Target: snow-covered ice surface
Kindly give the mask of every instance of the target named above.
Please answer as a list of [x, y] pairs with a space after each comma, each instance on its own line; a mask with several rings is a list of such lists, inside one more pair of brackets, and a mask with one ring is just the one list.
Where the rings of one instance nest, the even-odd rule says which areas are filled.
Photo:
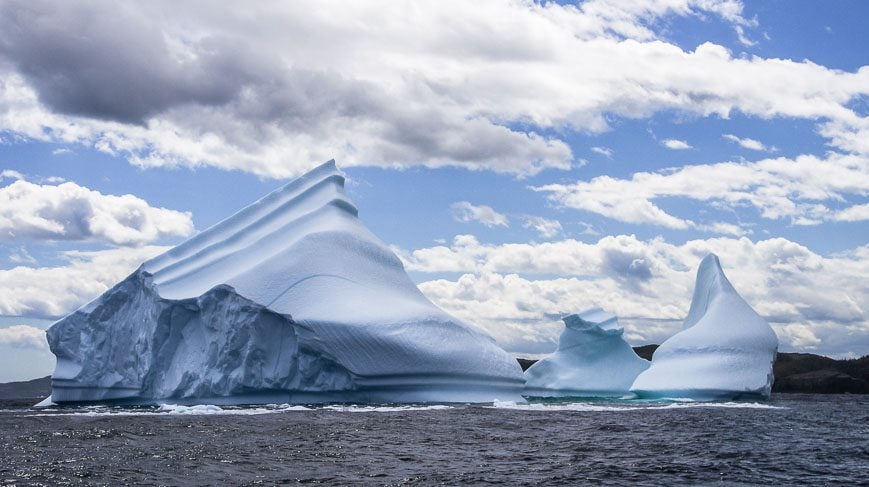
[[623, 337], [623, 328], [619, 327], [616, 317], [599, 309], [593, 309], [563, 318], [565, 328], [560, 337], [558, 346], [555, 352], [532, 365], [525, 373], [526, 379], [525, 395], [536, 397], [619, 397], [627, 394], [637, 375], [649, 367], [649, 362], [639, 357]]
[[344, 194], [344, 179], [331, 160], [147, 263], [98, 298], [54, 324], [48, 332], [50, 348], [57, 357], [51, 400], [56, 403], [107, 401], [129, 404], [154, 404], [168, 398], [179, 404], [245, 404], [343, 402], [362, 403], [489, 402], [496, 400], [520, 400], [524, 378], [519, 364], [485, 333], [446, 314], [425, 298], [408, 277], [399, 259], [358, 220], [356, 206]]
[[710, 254], [704, 258], [699, 267], [691, 306], [681, 331], [663, 343], [654, 353], [650, 368], [638, 376], [630, 390], [639, 396], [646, 398], [689, 398], [699, 400], [719, 400], [735, 398], [769, 397], [773, 381], [773, 368], [778, 346], [777, 336], [765, 320], [754, 311], [735, 290], [724, 274], [717, 256]]

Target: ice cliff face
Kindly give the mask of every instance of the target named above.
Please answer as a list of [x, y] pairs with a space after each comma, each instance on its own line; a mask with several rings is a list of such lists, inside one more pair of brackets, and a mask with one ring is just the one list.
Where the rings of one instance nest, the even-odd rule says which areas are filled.
[[699, 267], [691, 306], [683, 326], [683, 330], [664, 342], [655, 352], [650, 368], [638, 376], [630, 390], [641, 397], [657, 398], [662, 397], [706, 400], [769, 396], [773, 380], [773, 366], [778, 346], [778, 340], [773, 330], [739, 295], [724, 274], [717, 256], [710, 254], [704, 258]]
[[534, 364], [526, 372], [525, 396], [552, 397], [618, 397], [626, 395], [637, 375], [649, 367], [649, 362], [637, 356], [623, 337], [623, 329], [618, 326], [617, 318], [599, 309], [594, 309], [565, 317], [565, 329], [560, 337], [557, 351]]
[[333, 360], [304, 326], [294, 322], [290, 316], [280, 314], [238, 295], [230, 286], [220, 285], [195, 298], [172, 300], [159, 297], [149, 273], [139, 270], [117, 285], [89, 306], [74, 313], [54, 326], [48, 335], [51, 348], [58, 360], [52, 395], [54, 402], [116, 399], [129, 397], [178, 398], [218, 398], [258, 391], [292, 390], [301, 392], [346, 389], [351, 381], [349, 372]]
[[59, 362], [53, 377], [53, 402], [117, 400], [130, 403], [181, 402], [247, 403], [344, 401], [351, 402], [476, 402], [520, 399], [523, 377], [517, 362], [482, 332], [450, 316], [429, 302], [408, 278], [399, 259], [358, 221], [356, 208], [343, 192], [344, 179], [332, 160], [156, 258], [91, 303], [56, 323], [49, 331], [49, 343]]

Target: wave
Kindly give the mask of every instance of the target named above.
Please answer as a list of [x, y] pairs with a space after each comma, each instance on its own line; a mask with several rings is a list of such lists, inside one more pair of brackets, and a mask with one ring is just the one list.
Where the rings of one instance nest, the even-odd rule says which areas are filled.
[[[441, 405], [397, 405], [393, 406], [347, 405], [307, 406], [284, 404], [273, 404], [254, 407], [234, 406], [230, 407], [213, 405], [194, 405], [190, 406], [171, 404], [165, 404], [155, 407], [126, 407], [90, 406], [79, 408], [65, 408], [44, 410], [31, 416], [144, 416], [185, 415], [189, 416], [202, 415], [256, 415], [295, 412], [328, 411], [356, 413], [420, 411], [450, 409], [455, 406]], [[22, 410], [10, 410], [10, 412], [22, 412]]]
[[668, 403], [636, 401], [626, 402], [569, 402], [547, 403], [519, 403], [511, 401], [496, 401], [487, 408], [502, 409], [510, 409], [530, 411], [550, 411], [554, 412], [565, 411], [599, 412], [616, 411], [639, 411], [700, 408], [723, 408], [746, 409], [787, 409], [789, 408], [754, 402], [726, 402], [722, 403], [708, 402], [694, 402], [684, 401]]
[[[495, 409], [544, 412], [620, 412], [704, 408], [758, 409], [765, 410], [789, 409], [785, 407], [755, 402], [657, 402], [635, 401], [587, 402], [521, 403], [513, 401], [496, 401], [489, 405], [476, 405], [460, 404], [456, 405], [434, 404], [408, 405], [323, 405], [309, 406], [285, 404], [273, 404], [258, 406], [179, 405], [175, 404], [167, 404], [151, 407], [96, 406], [86, 406], [74, 408], [67, 407], [43, 410], [36, 414], [27, 414], [35, 416], [144, 416], [181, 415], [192, 416], [201, 415], [255, 415], [300, 412], [326, 411], [344, 413], [381, 413], [419, 411], [434, 411], [473, 407], [480, 407], [484, 409]], [[21, 413], [28, 410], [5, 410], [2, 412]]]

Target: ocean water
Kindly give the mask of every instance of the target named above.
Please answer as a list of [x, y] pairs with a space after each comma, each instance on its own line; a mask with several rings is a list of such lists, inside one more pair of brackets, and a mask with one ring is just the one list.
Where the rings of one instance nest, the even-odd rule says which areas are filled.
[[813, 484], [842, 485], [869, 484], [869, 396], [775, 395], [769, 402], [697, 403], [651, 403], [607, 401], [443, 406], [339, 406], [313, 407], [274, 405], [261, 407], [165, 406], [158, 408], [115, 408], [99, 407], [38, 410], [10, 407], [0, 410], [0, 483], [23, 485], [227, 485], [289, 484], [304, 483], [335, 485], [569, 485], [587, 484], [638, 485], [705, 484]]

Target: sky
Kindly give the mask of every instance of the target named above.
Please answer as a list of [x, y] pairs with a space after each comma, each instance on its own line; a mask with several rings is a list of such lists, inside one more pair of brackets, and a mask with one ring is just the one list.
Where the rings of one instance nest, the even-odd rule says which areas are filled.
[[806, 351], [840, 358], [869, 354], [869, 35], [867, 2], [697, 0], [545, 2], [495, 0], [423, 2], [259, 2], [240, 8], [229, 2], [6, 1], [0, 3], [0, 382], [48, 375], [54, 364], [43, 330], [131, 273], [142, 262], [206, 228], [322, 162], [334, 158], [348, 177], [347, 188], [365, 224], [399, 255], [414, 282], [438, 307], [489, 332], [505, 349], [518, 356], [539, 356], [554, 350], [564, 315], [598, 306], [618, 315], [632, 345], [659, 343], [678, 331], [689, 306], [696, 268], [705, 254], [715, 252], [736, 289], [775, 329], [783, 351]]

